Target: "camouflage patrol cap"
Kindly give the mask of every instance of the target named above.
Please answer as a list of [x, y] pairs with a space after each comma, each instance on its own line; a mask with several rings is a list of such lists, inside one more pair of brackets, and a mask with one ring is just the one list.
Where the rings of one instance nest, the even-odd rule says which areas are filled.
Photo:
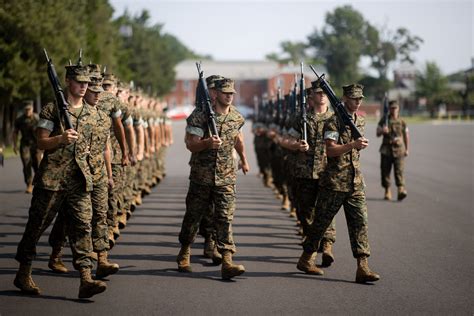
[[90, 79], [91, 79], [91, 82], [97, 82], [102, 83], [102, 81], [101, 66], [98, 64], [90, 64], [86, 67], [88, 67]]
[[91, 82], [90, 78], [88, 68], [87, 66], [79, 65], [67, 65], [66, 67], [65, 65], [66, 71], [66, 78], [72, 79], [78, 82]]
[[342, 87], [344, 96], [351, 98], [364, 98], [363, 91], [364, 86], [360, 84], [351, 84]]
[[110, 73], [104, 73], [103, 76], [103, 81], [102, 83], [103, 85], [110, 84], [112, 85], [116, 83], [117, 79], [114, 74]]
[[224, 79], [216, 81], [215, 80], [216, 89], [224, 93], [236, 93], [235, 89], [234, 88], [234, 82], [233, 80], [228, 78], [224, 78]]
[[320, 80], [318, 79], [319, 80], [312, 81], [311, 84], [311, 89], [313, 89], [316, 93], [320, 92], [324, 92], [323, 91], [320, 86]]
[[389, 101], [389, 108], [399, 108], [399, 104], [397, 100], [393, 100]]
[[98, 93], [103, 92], [104, 90], [100, 81], [94, 81], [90, 82], [87, 89], [93, 92]]
[[206, 84], [209, 89], [215, 89], [216, 87], [215, 82], [224, 79], [224, 77], [219, 75], [211, 75], [206, 78]]
[[130, 86], [122, 81], [118, 81], [117, 84], [117, 90], [120, 91], [127, 90], [129, 87]]
[[33, 102], [34, 104], [33, 100], [27, 100], [23, 101], [23, 107], [25, 110], [29, 108], [32, 109], [33, 109]]

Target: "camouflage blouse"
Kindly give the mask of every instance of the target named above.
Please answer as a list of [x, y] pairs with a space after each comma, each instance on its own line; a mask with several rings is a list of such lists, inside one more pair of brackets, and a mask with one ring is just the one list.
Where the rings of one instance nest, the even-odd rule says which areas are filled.
[[[327, 157], [327, 166], [320, 179], [320, 186], [324, 187], [330, 190], [345, 192], [363, 190], [365, 186], [363, 176], [361, 172], [360, 161], [360, 152], [356, 149], [352, 149], [352, 150], [342, 155], [335, 157]], [[342, 128], [337, 116], [333, 115], [326, 122], [324, 129], [324, 140], [330, 139], [338, 142], [336, 144], [347, 144], [353, 140], [349, 126]], [[363, 136], [365, 127], [365, 122], [364, 118], [355, 114], [355, 124]]]
[[[309, 149], [307, 152], [295, 152], [295, 160], [294, 165], [295, 171], [294, 176], [299, 178], [318, 179], [325, 168], [327, 163], [326, 154], [326, 149], [323, 134], [325, 123], [334, 113], [330, 111], [326, 111], [325, 113], [319, 113], [315, 115], [313, 112], [307, 114], [307, 134]], [[303, 121], [299, 118], [294, 121], [293, 126], [290, 130], [289, 135], [297, 139], [300, 139], [303, 133]]]
[[21, 136], [20, 145], [31, 145], [36, 144], [36, 129], [39, 119], [38, 115], [35, 113], [30, 117], [28, 117], [24, 114], [20, 116], [15, 120], [14, 125], [15, 129], [21, 132]]
[[92, 138], [90, 152], [89, 162], [93, 179], [94, 184], [96, 185], [103, 182], [107, 180], [107, 174], [105, 164], [104, 153], [110, 134], [111, 118], [104, 112], [98, 109], [97, 113], [96, 122], [92, 135]]
[[[389, 130], [389, 134], [383, 136], [383, 140], [380, 149], [380, 153], [387, 156], [400, 157], [404, 157], [406, 149], [404, 138], [408, 129], [406, 124], [404, 120], [400, 118], [395, 119], [389, 119], [388, 126]], [[384, 123], [383, 119], [378, 122], [378, 127], [383, 127]]]
[[[92, 191], [92, 178], [89, 163], [90, 147], [97, 114], [96, 108], [89, 105], [84, 101], [81, 109], [70, 109], [69, 112], [72, 125], [79, 135], [77, 141], [68, 145], [64, 145], [52, 150], [45, 150], [43, 158], [40, 164], [39, 170], [35, 175], [35, 186], [45, 189], [55, 191], [63, 190], [67, 181], [71, 181], [79, 171], [85, 177], [85, 191]], [[51, 132], [50, 137], [60, 135], [64, 132], [59, 119], [59, 113], [56, 106], [52, 103], [48, 103], [42, 110], [39, 116], [38, 128], [46, 129]]]
[[[222, 114], [216, 113], [216, 123], [218, 132], [222, 143], [218, 150], [208, 149], [192, 154], [190, 162], [191, 170], [189, 180], [212, 186], [219, 186], [232, 185], [236, 183], [236, 165], [232, 154], [235, 146], [237, 137], [244, 123], [244, 117], [233, 107], [231, 107], [228, 114]], [[208, 138], [210, 134], [207, 122], [207, 116], [203, 111], [195, 110], [187, 119], [186, 132], [204, 138]]]

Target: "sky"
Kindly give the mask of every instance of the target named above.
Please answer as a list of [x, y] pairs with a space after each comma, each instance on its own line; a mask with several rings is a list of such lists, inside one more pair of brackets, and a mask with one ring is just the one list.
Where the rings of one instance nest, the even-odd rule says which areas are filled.
[[126, 8], [131, 14], [137, 14], [146, 8], [151, 14], [151, 24], [163, 24], [164, 32], [174, 35], [187, 47], [199, 54], [210, 55], [216, 60], [264, 60], [266, 55], [273, 52], [281, 53], [280, 43], [287, 40], [294, 41], [306, 41], [308, 35], [325, 24], [325, 15], [340, 6], [348, 4], [358, 11], [373, 25], [377, 27], [385, 26], [389, 30], [394, 31], [400, 27], [406, 27], [412, 35], [417, 35], [424, 40], [419, 51], [413, 55], [416, 67], [422, 69], [427, 61], [435, 61], [445, 75], [469, 68], [474, 57], [474, 0], [422, 0], [338, 1], [271, 1], [267, 0], [253, 1], [222, 0], [218, 1], [183, 0], [132, 0], [109, 0], [115, 10], [115, 17], [121, 15]]

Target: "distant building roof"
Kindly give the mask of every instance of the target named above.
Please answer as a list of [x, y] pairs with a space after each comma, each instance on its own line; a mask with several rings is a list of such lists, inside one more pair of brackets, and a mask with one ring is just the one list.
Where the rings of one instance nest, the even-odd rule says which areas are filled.
[[[280, 66], [277, 62], [271, 61], [210, 61], [206, 60], [201, 62], [201, 66], [205, 77], [210, 75], [217, 74], [236, 80], [254, 80], [267, 79], [281, 74], [294, 73], [300, 74], [300, 69], [299, 65], [290, 65]], [[192, 80], [197, 78], [196, 60], [185, 60], [177, 65], [175, 68], [176, 74], [176, 80]], [[312, 78], [316, 78], [315, 76], [308, 66], [305, 66], [305, 77]], [[323, 73], [324, 69], [319, 66], [315, 66], [317, 71]]]

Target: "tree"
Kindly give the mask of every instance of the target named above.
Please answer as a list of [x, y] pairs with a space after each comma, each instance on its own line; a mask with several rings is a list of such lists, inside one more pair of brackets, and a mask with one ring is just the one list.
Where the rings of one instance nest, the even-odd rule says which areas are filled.
[[355, 10], [348, 5], [334, 9], [334, 12], [326, 14], [325, 25], [321, 30], [316, 30], [308, 36], [309, 46], [314, 49], [314, 58], [322, 58], [331, 77], [331, 81], [338, 87], [342, 85], [358, 81], [360, 77], [358, 66], [359, 61], [362, 55], [365, 54], [368, 46], [373, 45], [375, 29], [363, 18], [362, 14]]
[[275, 53], [271, 53], [266, 55], [266, 59], [274, 61], [280, 64], [290, 64], [288, 63], [297, 64], [301, 62], [312, 64], [320, 63], [322, 61], [318, 61], [313, 58], [310, 58], [307, 52], [308, 47], [307, 43], [299, 42], [284, 41], [279, 44], [282, 51], [282, 54]]
[[426, 98], [427, 102], [427, 107], [432, 117], [434, 117], [434, 114], [437, 109], [438, 104], [442, 103], [447, 101], [446, 97], [447, 95], [447, 79], [441, 72], [441, 71], [435, 62], [427, 62], [424, 70], [416, 75], [416, 96]]

